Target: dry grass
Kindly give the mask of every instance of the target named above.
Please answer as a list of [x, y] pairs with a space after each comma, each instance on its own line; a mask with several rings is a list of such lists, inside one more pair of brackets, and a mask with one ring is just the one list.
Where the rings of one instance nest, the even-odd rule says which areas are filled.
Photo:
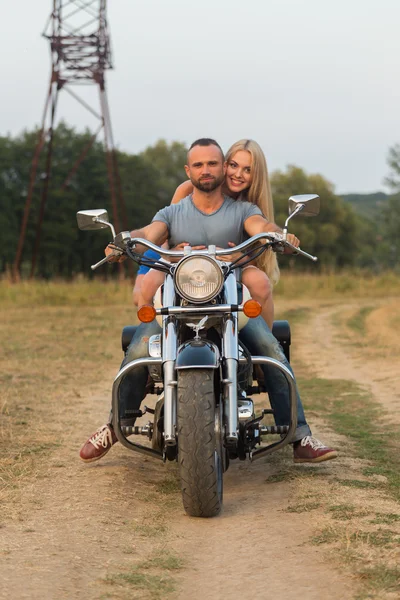
[[[7, 279], [0, 280], [0, 306], [44, 306], [103, 306], [107, 303], [130, 305], [131, 301], [131, 293], [132, 285], [128, 280], [121, 282], [114, 280], [104, 281], [98, 278], [89, 280], [81, 276], [72, 282], [58, 281], [23, 281], [17, 284], [13, 284]], [[283, 271], [281, 279], [275, 290], [275, 295], [283, 298], [322, 299], [345, 298], [383, 298], [400, 295], [400, 276], [390, 272], [378, 276], [368, 273], [347, 271], [338, 273], [319, 274], [315, 272], [308, 272], [304, 273]]]
[[398, 505], [379, 488], [356, 489], [344, 486], [334, 475], [334, 471], [350, 471], [354, 477], [362, 467], [350, 457], [340, 459], [341, 463], [332, 464], [329, 471], [323, 469], [315, 470], [307, 466], [292, 472], [290, 506], [284, 511], [291, 513], [303, 513], [303, 519], [312, 519], [315, 525], [315, 533], [310, 542], [324, 552], [329, 562], [334, 562], [360, 583], [359, 599], [390, 600], [398, 594], [400, 588], [399, 551], [400, 533]]
[[[360, 581], [362, 589], [358, 599], [393, 599], [400, 593], [400, 510], [399, 501], [400, 487], [398, 449], [400, 440], [398, 430], [385, 415], [378, 398], [373, 398], [364, 386], [360, 387], [353, 382], [336, 379], [323, 379], [315, 377], [310, 364], [297, 364], [296, 371], [298, 378], [302, 376], [301, 387], [307, 411], [323, 418], [339, 437], [338, 446], [342, 451], [340, 458], [330, 465], [329, 474], [321, 469], [313, 477], [306, 467], [292, 480], [293, 495], [288, 511], [306, 513], [311, 511], [317, 527], [312, 542], [320, 547], [328, 556]], [[386, 375], [393, 381], [398, 377], [397, 363], [399, 350], [398, 331], [394, 325], [400, 317], [400, 307], [392, 299], [382, 300], [372, 307], [374, 297], [369, 296], [354, 303], [348, 301], [349, 310], [341, 313], [340, 308], [332, 321], [339, 341], [353, 344], [353, 355], [370, 366], [373, 377], [377, 376], [377, 353], [385, 358]], [[378, 376], [386, 377], [382, 371]], [[297, 324], [301, 326], [301, 318]]]
[[368, 273], [345, 271], [347, 272], [325, 274], [311, 273], [293, 273], [283, 272], [279, 283], [275, 290], [275, 295], [286, 298], [305, 299], [329, 299], [360, 298], [385, 298], [391, 296], [398, 296], [400, 292], [400, 276], [390, 272], [382, 274], [378, 276]]
[[87, 280], [82, 276], [71, 282], [53, 280], [49, 281], [22, 281], [17, 284], [13, 284], [8, 280], [0, 280], [0, 307], [4, 308], [8, 307], [55, 306], [85, 306], [89, 308], [93, 306], [120, 305], [128, 306], [132, 304], [131, 296], [132, 288], [131, 282], [127, 280], [120, 282], [116, 280], [104, 281], [100, 279]]
[[[1, 330], [2, 335], [0, 384], [2, 391], [0, 407], [0, 483], [5, 517], [18, 518], [18, 510], [15, 501], [29, 481], [43, 476], [43, 463], [63, 440], [66, 419], [80, 409], [82, 389], [86, 395], [95, 391], [95, 371], [110, 372], [110, 382], [121, 357], [119, 332], [123, 326], [135, 321], [131, 300], [131, 284], [125, 283], [80, 280], [69, 284], [62, 282], [37, 282], [12, 285], [5, 281], [0, 284], [0, 305], [3, 316]], [[399, 508], [373, 469], [370, 461], [353, 457], [340, 460], [330, 468], [328, 477], [324, 468], [317, 472], [306, 467], [277, 472], [276, 480], [291, 480], [292, 494], [288, 512], [305, 512], [304, 518], [313, 517], [317, 528], [314, 541], [334, 558], [341, 557], [346, 568], [367, 584], [369, 598], [388, 598], [398, 587]], [[316, 275], [291, 275], [285, 273], [276, 295], [324, 301], [345, 298], [381, 298], [398, 295], [400, 291], [400, 278], [391, 275], [383, 277]], [[399, 310], [395, 302], [391, 301], [371, 312], [360, 314], [368, 343], [387, 336], [395, 340], [393, 323], [398, 323]], [[135, 570], [132, 582], [126, 573], [110, 575], [111, 597], [124, 597], [132, 586], [149, 585], [149, 573]], [[154, 503], [162, 496], [166, 502], [177, 493], [176, 481], [173, 476], [158, 483], [154, 491]], [[163, 535], [164, 522], [151, 521], [137, 533], [142, 536]], [[360, 487], [342, 484], [343, 473], [348, 473], [349, 481], [365, 482], [372, 485]], [[156, 590], [161, 581], [153, 579]], [[383, 326], [383, 335], [377, 330]]]
[[[79, 282], [69, 285], [61, 282], [8, 285], [2, 287], [0, 305], [5, 316], [1, 330], [2, 335], [0, 384], [2, 391], [0, 410], [0, 498], [1, 508], [0, 527], [4, 525], [6, 532], [11, 520], [15, 523], [26, 521], [26, 513], [42, 506], [41, 488], [44, 478], [57, 478], [56, 469], [64, 469], [66, 465], [60, 459], [60, 445], [64, 457], [69, 455], [71, 429], [78, 418], [84, 421], [86, 412], [86, 397], [109, 395], [111, 383], [122, 357], [119, 334], [123, 326], [137, 322], [131, 299], [131, 285], [127, 282], [122, 284]], [[164, 513], [160, 513], [159, 506], [176, 506], [176, 495], [171, 502], [170, 495], [176, 484], [173, 473], [154, 484], [142, 484], [138, 495], [146, 498], [143, 509], [135, 512], [135, 521], [125, 523], [133, 539], [140, 539], [140, 554], [126, 544], [126, 556], [117, 569], [113, 564], [103, 567], [107, 577], [91, 584], [105, 593], [104, 598], [137, 598], [141, 600], [164, 597], [175, 589], [173, 572], [180, 569], [181, 560], [163, 549], [164, 540], [168, 534]], [[113, 484], [113, 489], [116, 493], [118, 483], [126, 488], [124, 468]], [[6, 543], [0, 550], [0, 555], [10, 552]], [[104, 529], [108, 526], [109, 514], [106, 510]], [[73, 451], [76, 461], [78, 447]], [[59, 508], [65, 511], [65, 505], [61, 503]], [[79, 472], [79, 464], [72, 467]]]
[[[65, 424], [75, 411], [79, 411], [81, 394], [93, 393], [96, 389], [96, 370], [101, 374], [104, 381], [104, 371], [110, 369], [110, 381], [121, 359], [119, 333], [124, 325], [135, 322], [135, 314], [128, 302], [118, 304], [111, 301], [111, 286], [99, 306], [101, 287], [95, 290], [98, 294], [98, 302], [93, 305], [80, 305], [80, 297], [87, 284], [69, 287], [65, 284], [34, 284], [30, 286], [24, 283], [2, 291], [0, 304], [4, 319], [1, 327], [2, 343], [0, 350], [1, 369], [0, 376], [1, 397], [0, 408], [0, 499], [4, 502], [18, 497], [21, 488], [29, 477], [38, 477], [42, 458], [51, 456], [51, 451], [64, 442]], [[17, 505], [7, 502], [9, 510], [17, 515]], [[128, 296], [131, 288], [127, 284]], [[13, 302], [14, 295], [19, 301]]]

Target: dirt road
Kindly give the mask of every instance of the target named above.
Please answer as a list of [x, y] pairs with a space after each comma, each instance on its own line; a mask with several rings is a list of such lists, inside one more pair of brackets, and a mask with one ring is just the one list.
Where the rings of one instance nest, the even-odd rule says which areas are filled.
[[[0, 597], [10, 599], [90, 599], [161, 598], [175, 589], [174, 598], [219, 600], [227, 596], [290, 599], [298, 596], [310, 600], [349, 600], [355, 597], [357, 586], [350, 569], [341, 568], [334, 555], [324, 552], [311, 541], [324, 517], [320, 510], [296, 511], [296, 504], [307, 502], [309, 507], [333, 490], [335, 479], [349, 470], [360, 471], [360, 464], [348, 458], [352, 445], [333, 432], [314, 413], [309, 417], [315, 435], [343, 450], [338, 460], [315, 466], [293, 466], [290, 449], [254, 463], [233, 463], [225, 478], [224, 510], [220, 517], [210, 520], [193, 519], [183, 515], [175, 466], [132, 455], [118, 445], [100, 462], [90, 465], [80, 464], [77, 452], [82, 442], [108, 412], [109, 399], [108, 390], [114, 372], [105, 373], [95, 393], [88, 397], [82, 389], [80, 411], [72, 410], [59, 422], [60, 446], [40, 463], [34, 477], [27, 477], [22, 494], [14, 507], [8, 506], [1, 530]], [[322, 377], [355, 380], [369, 387], [378, 400], [400, 415], [399, 376], [389, 352], [378, 368], [372, 356], [349, 343], [343, 348], [343, 331], [334, 319], [338, 309], [329, 304], [295, 328], [294, 362], [316, 358], [315, 372]], [[341, 306], [341, 315], [354, 312], [357, 306]], [[309, 472], [317, 469], [320, 477], [315, 483]]]

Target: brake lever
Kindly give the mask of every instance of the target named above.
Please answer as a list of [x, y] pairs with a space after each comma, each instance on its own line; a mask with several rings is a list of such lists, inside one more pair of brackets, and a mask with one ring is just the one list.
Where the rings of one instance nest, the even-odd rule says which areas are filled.
[[110, 262], [111, 258], [120, 256], [124, 253], [123, 252], [122, 250], [114, 246], [110, 245], [110, 247], [112, 247], [113, 252], [97, 263], [93, 265], [91, 265], [91, 270], [95, 270], [99, 267], [108, 262]]
[[300, 247], [296, 247], [290, 243], [286, 241], [285, 244], [286, 246], [291, 248], [293, 250], [293, 254], [299, 254], [306, 257], [314, 262], [318, 262], [318, 257], [310, 254], [300, 249]]

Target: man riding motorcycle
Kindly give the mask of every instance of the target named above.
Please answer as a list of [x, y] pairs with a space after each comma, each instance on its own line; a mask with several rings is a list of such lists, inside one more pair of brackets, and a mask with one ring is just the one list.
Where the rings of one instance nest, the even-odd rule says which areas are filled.
[[[185, 239], [193, 246], [210, 244], [226, 248], [229, 242], [239, 244], [246, 238], [265, 232], [281, 232], [280, 228], [264, 218], [259, 208], [249, 202], [237, 201], [222, 194], [221, 188], [226, 168], [222, 151], [216, 141], [206, 138], [194, 141], [189, 150], [185, 170], [194, 187], [193, 193], [178, 204], [168, 206], [157, 213], [149, 226], [131, 232], [131, 238], [144, 238], [160, 246], [166, 241], [173, 247]], [[295, 462], [320, 462], [335, 458], [338, 453], [313, 437], [306, 421], [300, 397], [297, 391], [298, 424], [293, 441]], [[271, 357], [285, 364], [287, 368], [291, 369], [281, 347], [262, 318], [258, 317], [250, 320], [240, 332], [239, 337], [251, 354]], [[121, 425], [132, 426], [135, 422], [140, 405], [144, 397], [147, 378], [147, 367], [142, 367], [135, 370], [134, 374], [125, 376], [120, 389]], [[284, 375], [267, 365], [262, 365], [265, 383], [277, 425], [286, 425], [290, 420], [288, 387]], [[117, 439], [113, 430], [110, 417], [109, 423], [99, 428], [81, 448], [80, 456], [83, 461], [90, 462], [98, 460], [108, 452]], [[148, 339], [161, 331], [157, 321], [141, 324], [136, 331], [126, 353], [122, 366], [135, 359], [148, 355]], [[295, 247], [299, 247], [299, 240], [289, 233], [288, 240]], [[106, 254], [110, 254], [112, 249], [106, 248]]]

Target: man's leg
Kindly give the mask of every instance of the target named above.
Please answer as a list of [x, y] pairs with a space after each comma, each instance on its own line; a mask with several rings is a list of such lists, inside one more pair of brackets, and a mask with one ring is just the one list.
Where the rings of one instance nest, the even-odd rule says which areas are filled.
[[[134, 413], [138, 410], [145, 395], [145, 389], [148, 376], [148, 371], [147, 367], [139, 367], [129, 374], [125, 376], [120, 385], [119, 392], [120, 404], [120, 418], [123, 425], [133, 426], [136, 419]], [[148, 357], [148, 347], [149, 339], [152, 335], [161, 334], [161, 328], [155, 319], [150, 323], [142, 323], [137, 329], [127, 350], [124, 358], [121, 364], [121, 368], [130, 362], [139, 358]], [[110, 413], [110, 424], [112, 420], [112, 413]]]
[[[259, 317], [249, 321], [239, 334], [239, 338], [245, 345], [252, 355], [257, 355], [271, 357], [283, 363], [293, 374], [293, 370], [287, 360], [279, 343], [273, 335], [263, 319]], [[312, 436], [311, 431], [306, 420], [300, 396], [296, 385], [296, 393], [298, 417], [298, 423], [294, 438], [295, 462], [318, 462], [336, 457], [336, 452], [322, 444]], [[266, 387], [274, 414], [276, 425], [288, 425], [290, 421], [290, 408], [288, 384], [284, 375], [277, 369], [272, 366], [262, 365]]]
[[[119, 391], [120, 397], [120, 419], [122, 425], [134, 425], [136, 418], [134, 412], [140, 408], [140, 405], [145, 395], [145, 389], [148, 376], [148, 369], [145, 367], [141, 367], [124, 377], [121, 383]], [[98, 429], [86, 442], [82, 447], [80, 451], [80, 458], [85, 462], [92, 462], [100, 459], [110, 450], [111, 446], [118, 441], [112, 427], [112, 413], [110, 412], [109, 422]], [[141, 324], [137, 329], [128, 348], [120, 368], [135, 359], [148, 356], [148, 341], [151, 336], [161, 332], [161, 329], [156, 320], [148, 324]]]

